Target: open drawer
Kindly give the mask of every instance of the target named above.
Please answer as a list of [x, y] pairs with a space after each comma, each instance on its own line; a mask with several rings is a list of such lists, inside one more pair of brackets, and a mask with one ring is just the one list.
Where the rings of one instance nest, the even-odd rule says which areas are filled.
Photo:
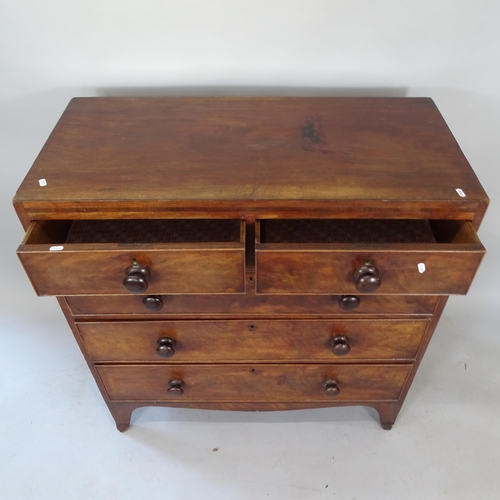
[[181, 219], [177, 220], [164, 219], [160, 220], [107, 220], [39, 221], [32, 222], [22, 243], [16, 251], [38, 295], [114, 295], [131, 293], [168, 294], [245, 293], [245, 237], [244, 222], [239, 220]]
[[256, 221], [256, 293], [271, 294], [350, 294], [369, 293], [392, 294], [466, 294], [485, 251], [470, 221], [385, 220], [281, 219]]

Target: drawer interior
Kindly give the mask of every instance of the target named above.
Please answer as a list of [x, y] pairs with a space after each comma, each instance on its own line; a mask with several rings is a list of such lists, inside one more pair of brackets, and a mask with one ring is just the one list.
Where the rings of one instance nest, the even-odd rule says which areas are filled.
[[224, 219], [132, 219], [130, 220], [84, 220], [62, 221], [39, 221], [28, 236], [25, 244], [71, 244], [106, 243], [123, 244], [156, 243], [203, 243], [207, 242], [226, 243], [239, 243], [244, 241], [244, 234], [241, 220]]
[[258, 221], [257, 232], [257, 242], [264, 244], [305, 244], [309, 243], [344, 244], [421, 244], [450, 243], [480, 243], [469, 221], [443, 220], [391, 219], [271, 219]]

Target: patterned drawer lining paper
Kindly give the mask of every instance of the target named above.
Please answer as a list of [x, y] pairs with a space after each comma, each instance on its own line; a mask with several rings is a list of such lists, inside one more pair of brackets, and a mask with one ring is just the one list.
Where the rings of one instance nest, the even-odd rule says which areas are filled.
[[83, 220], [73, 221], [66, 238], [66, 244], [93, 243], [171, 243], [222, 242], [240, 242], [240, 221], [227, 219], [186, 219], [174, 220], [138, 219], [136, 220]]
[[277, 219], [275, 220], [261, 220], [261, 243], [358, 243], [362, 244], [403, 243], [436, 243], [432, 229], [428, 220], [410, 220], [396, 219], [392, 220], [378, 219], [347, 219], [343, 220], [317, 219]]

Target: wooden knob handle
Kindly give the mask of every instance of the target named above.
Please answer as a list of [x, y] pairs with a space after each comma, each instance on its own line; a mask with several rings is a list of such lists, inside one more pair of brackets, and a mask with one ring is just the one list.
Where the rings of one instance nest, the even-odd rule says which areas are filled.
[[169, 387], [167, 391], [168, 395], [172, 397], [181, 397], [184, 393], [183, 387], [185, 385], [182, 379], [171, 379], [168, 383]]
[[169, 358], [173, 356], [175, 352], [176, 341], [169, 337], [162, 337], [157, 340], [157, 344], [156, 353], [160, 356], [164, 358]]
[[367, 262], [367, 263], [359, 268], [354, 274], [354, 280], [357, 288], [360, 292], [369, 293], [374, 292], [381, 286], [381, 282], [377, 268]]
[[162, 309], [164, 304], [161, 298], [157, 296], [146, 296], [142, 301], [143, 306], [146, 310], [154, 312], [158, 312]]
[[348, 337], [344, 336], [335, 336], [330, 342], [332, 351], [335, 355], [340, 356], [344, 356], [350, 352], [350, 346], [348, 342]]
[[125, 272], [126, 276], [123, 281], [123, 285], [128, 292], [135, 294], [139, 294], [143, 293], [147, 290], [148, 286], [148, 281], [152, 275], [149, 270], [146, 266], [139, 265], [135, 259], [132, 260], [132, 265], [127, 268]]
[[323, 384], [323, 391], [326, 396], [333, 397], [337, 396], [340, 392], [340, 390], [338, 386], [338, 381], [334, 379], [328, 379], [330, 380], [326, 380]]
[[343, 310], [350, 311], [354, 310], [359, 306], [360, 302], [360, 301], [359, 297], [352, 295], [346, 295], [341, 297], [339, 301], [339, 305]]

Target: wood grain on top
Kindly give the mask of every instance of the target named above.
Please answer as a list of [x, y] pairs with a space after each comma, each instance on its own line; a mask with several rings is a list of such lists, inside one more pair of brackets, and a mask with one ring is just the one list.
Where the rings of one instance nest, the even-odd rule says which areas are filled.
[[[171, 204], [233, 202], [237, 207], [246, 202], [303, 202], [364, 200], [385, 201], [479, 202], [488, 200], [485, 193], [432, 100], [425, 98], [319, 98], [202, 97], [196, 98], [76, 98], [71, 101], [21, 186], [14, 201], [25, 203], [125, 202], [140, 203], [162, 201]], [[457, 187], [467, 195], [462, 199], [457, 193]], [[39, 186], [39, 179], [46, 179], [47, 186]]]

